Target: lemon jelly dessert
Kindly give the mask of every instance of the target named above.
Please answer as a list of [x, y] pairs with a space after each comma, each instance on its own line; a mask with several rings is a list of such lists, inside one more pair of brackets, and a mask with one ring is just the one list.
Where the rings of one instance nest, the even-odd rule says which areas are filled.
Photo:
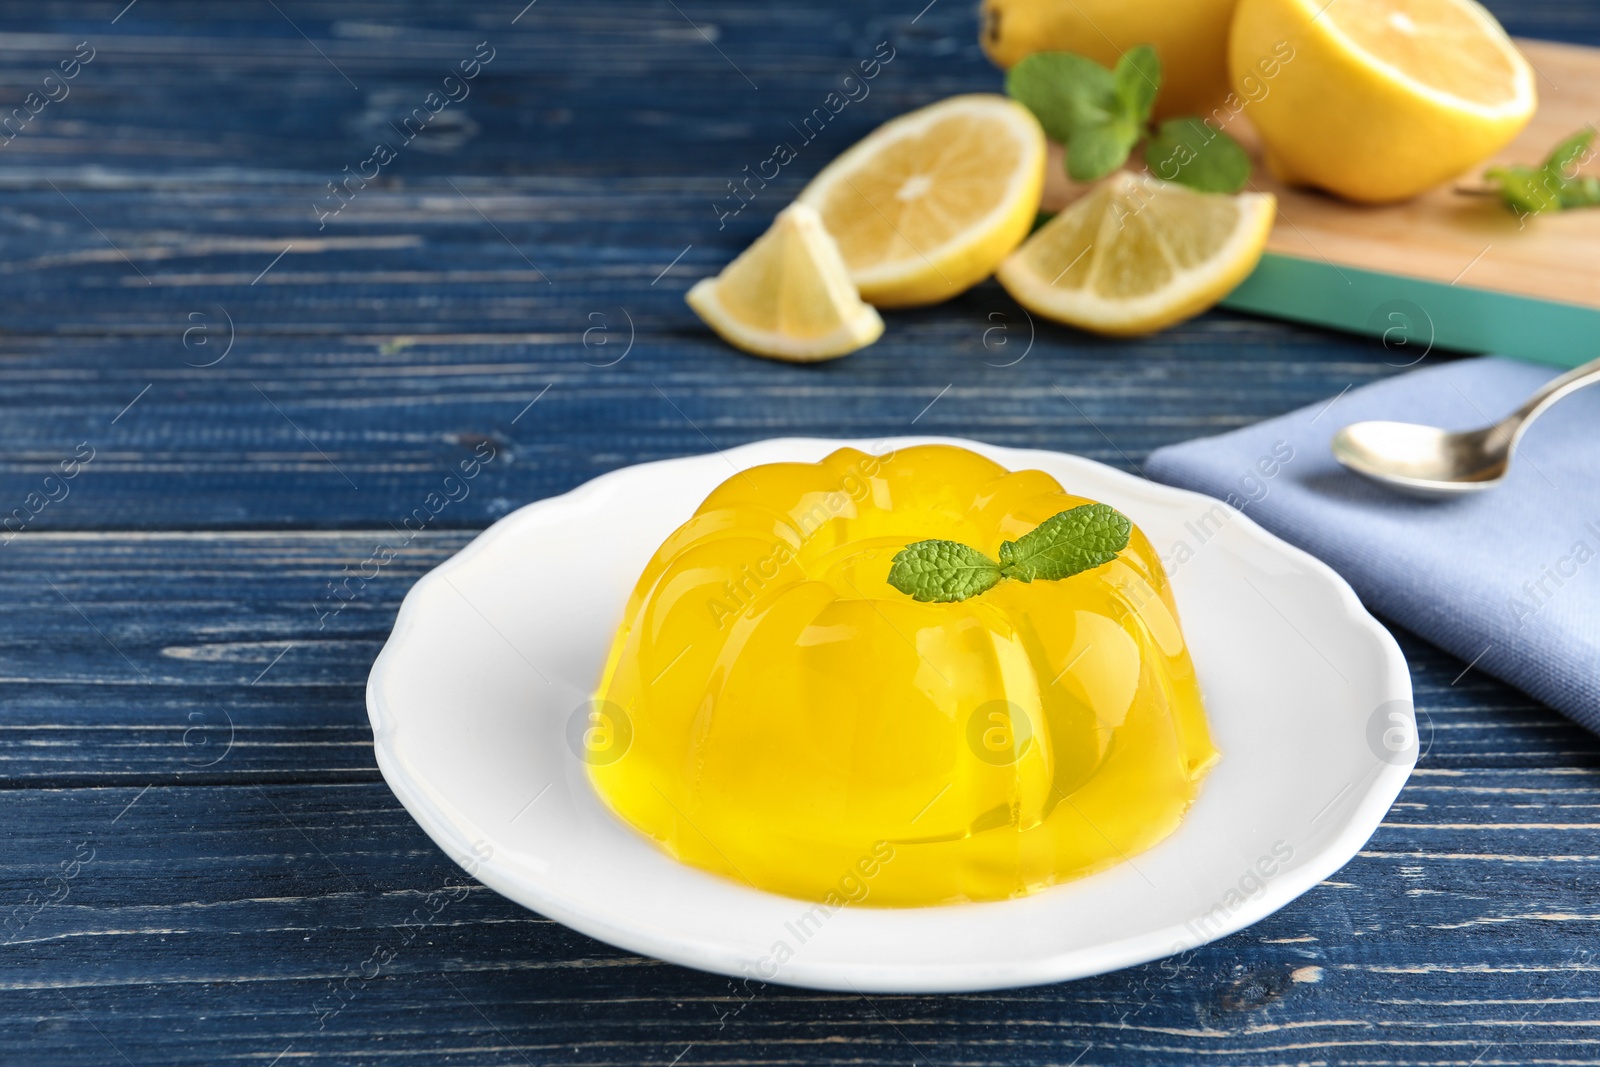
[[[661, 547], [638, 581], [614, 641], [584, 735], [590, 779], [610, 809], [682, 862], [768, 891], [825, 903], [909, 906], [1005, 899], [1107, 868], [1172, 834], [1217, 756], [1165, 573], [1145, 536], [1112, 509], [1070, 494], [1040, 470], [1012, 472], [962, 447], [928, 445], [875, 456], [847, 447], [818, 462], [758, 466], [728, 478]], [[1109, 514], [1121, 523], [1122, 551], [1060, 581], [1014, 569], [1029, 531]], [[918, 599], [890, 582], [921, 581], [917, 560], [956, 583], [965, 599]]]

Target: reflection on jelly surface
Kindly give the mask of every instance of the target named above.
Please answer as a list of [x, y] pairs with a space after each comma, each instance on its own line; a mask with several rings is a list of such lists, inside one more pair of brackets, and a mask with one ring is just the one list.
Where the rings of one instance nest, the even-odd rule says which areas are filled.
[[627, 606], [598, 690], [588, 774], [610, 809], [682, 862], [770, 891], [815, 901], [901, 907], [1005, 899], [1108, 868], [1171, 834], [1217, 759], [1165, 573], [1138, 528], [1116, 561], [1060, 581], [1006, 582], [960, 603], [918, 603], [885, 581], [896, 552], [929, 537], [960, 541], [990, 555], [1060, 511], [1086, 503], [1039, 470], [1011, 472], [966, 449], [941, 445], [910, 448], [879, 457], [843, 448], [819, 463], [771, 464], [737, 474], [718, 487], [649, 562]]

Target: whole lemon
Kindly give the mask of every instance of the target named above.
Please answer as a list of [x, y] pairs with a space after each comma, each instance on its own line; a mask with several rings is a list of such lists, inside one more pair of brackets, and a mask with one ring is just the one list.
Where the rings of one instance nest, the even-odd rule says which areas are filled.
[[1244, 112], [1263, 138], [1268, 166], [1285, 182], [1319, 187], [1356, 202], [1379, 203], [1408, 199], [1454, 177], [1498, 152], [1524, 128], [1536, 106], [1532, 70], [1493, 17], [1471, 0], [1240, 0], [1232, 28], [1228, 63]]
[[983, 0], [980, 41], [988, 57], [1006, 70], [1031, 54], [1042, 51], [1067, 51], [1082, 54], [1110, 68], [1126, 50], [1142, 43], [1155, 46], [1163, 65], [1162, 88], [1156, 102], [1156, 117], [1180, 114], [1207, 114], [1228, 94], [1227, 46], [1229, 25], [1237, 0]]

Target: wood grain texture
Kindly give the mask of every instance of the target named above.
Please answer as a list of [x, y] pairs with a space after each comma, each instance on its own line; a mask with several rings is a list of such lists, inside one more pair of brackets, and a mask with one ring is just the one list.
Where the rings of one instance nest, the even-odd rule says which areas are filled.
[[[940, 308], [891, 315], [883, 343], [820, 367], [778, 366], [728, 352], [682, 306], [682, 291], [738, 252], [824, 161], [884, 118], [943, 95], [999, 86], [977, 49], [971, 5], [538, 0], [483, 4], [302, 0], [220, 5], [194, 0], [49, 1], [0, 9], [0, 116], [86, 39], [96, 56], [0, 155], [0, 528], [0, 568], [8, 598], [0, 641], [0, 1063], [24, 1065], [405, 1064], [1424, 1064], [1589, 1063], [1600, 1059], [1600, 961], [1593, 958], [1600, 851], [1600, 743], [1565, 720], [1404, 633], [1427, 749], [1417, 774], [1364, 852], [1326, 884], [1249, 930], [1184, 956], [1076, 983], [974, 996], [859, 998], [734, 983], [619, 952], [473, 887], [407, 817], [375, 771], [362, 696], [367, 671], [409, 584], [506, 511], [622, 465], [786, 434], [869, 437], [921, 431], [1078, 452], [1132, 471], [1154, 447], [1272, 416], [1398, 372], [1412, 357], [1365, 342], [1219, 312], [1142, 342], [1112, 343], [1029, 321], [992, 283]], [[320, 231], [311, 204], [481, 40], [497, 51], [468, 96]], [[868, 98], [843, 110], [785, 174], [719, 229], [716, 197], [881, 40], [897, 49]], [[444, 509], [373, 579], [338, 587], [463, 462], [488, 450], [468, 496]], [[1600, 45], [1600, 13], [1578, 1], [1496, 5], [1514, 32]]]
[[[1221, 313], [1177, 332], [1130, 346], [1081, 338], [1029, 319], [988, 284], [939, 310], [897, 315], [888, 338], [850, 360], [811, 367], [781, 365], [732, 353], [680, 320], [681, 296], [597, 295], [611, 340], [585, 348], [577, 324], [554, 325], [547, 336], [475, 334], [392, 343], [385, 337], [240, 339], [229, 357], [210, 369], [185, 367], [178, 332], [166, 338], [0, 339], [0, 417], [8, 443], [0, 456], [0, 524], [75, 455], [89, 456], [58, 502], [26, 510], [7, 530], [43, 531], [102, 529], [341, 527], [383, 528], [403, 521], [464, 459], [492, 453], [465, 498], [438, 513], [432, 527], [479, 527], [531, 499], [561, 492], [616, 466], [788, 435], [868, 438], [916, 432], [977, 437], [1000, 444], [1065, 449], [1132, 470], [1153, 447], [1242, 425], [1397, 372], [1406, 360], [1360, 342], [1338, 342], [1323, 361], [1284, 357], [1296, 343], [1323, 343], [1321, 335]], [[631, 313], [638, 335], [632, 352], [613, 366], [594, 366], [623, 352], [629, 335], [623, 309]]]

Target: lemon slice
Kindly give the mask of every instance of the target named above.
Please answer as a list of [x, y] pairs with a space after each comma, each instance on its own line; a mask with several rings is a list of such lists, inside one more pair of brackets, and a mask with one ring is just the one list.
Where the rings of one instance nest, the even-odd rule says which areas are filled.
[[808, 362], [840, 357], [872, 343], [883, 333], [883, 323], [877, 312], [859, 298], [837, 246], [813, 208], [795, 203], [780, 213], [769, 230], [715, 277], [700, 280], [685, 296], [690, 306], [720, 336], [734, 346], [757, 355], [794, 362]]
[[1511, 141], [1533, 115], [1537, 103], [1532, 69], [1491, 14], [1470, 0], [1240, 0], [1230, 36], [1230, 66], [1236, 87], [1250, 98], [1249, 116], [1265, 143], [1269, 166], [1286, 181], [1320, 186], [1347, 198], [1367, 202], [1386, 202], [1414, 196], [1489, 158]]
[[1122, 171], [1052, 219], [1003, 262], [996, 276], [1004, 287], [1026, 309], [1056, 321], [1108, 335], [1134, 335], [1160, 329], [1206, 310], [1239, 284], [1259, 262], [1275, 212], [1275, 198], [1269, 194], [1224, 195], [1203, 193]]
[[863, 299], [882, 307], [923, 305], [951, 298], [992, 274], [999, 261], [1025, 237], [1036, 215], [1044, 178], [1045, 138], [1039, 123], [1025, 107], [999, 95], [975, 94], [954, 97], [896, 118], [874, 131], [831, 163], [800, 193], [799, 201], [816, 208], [836, 240]]

